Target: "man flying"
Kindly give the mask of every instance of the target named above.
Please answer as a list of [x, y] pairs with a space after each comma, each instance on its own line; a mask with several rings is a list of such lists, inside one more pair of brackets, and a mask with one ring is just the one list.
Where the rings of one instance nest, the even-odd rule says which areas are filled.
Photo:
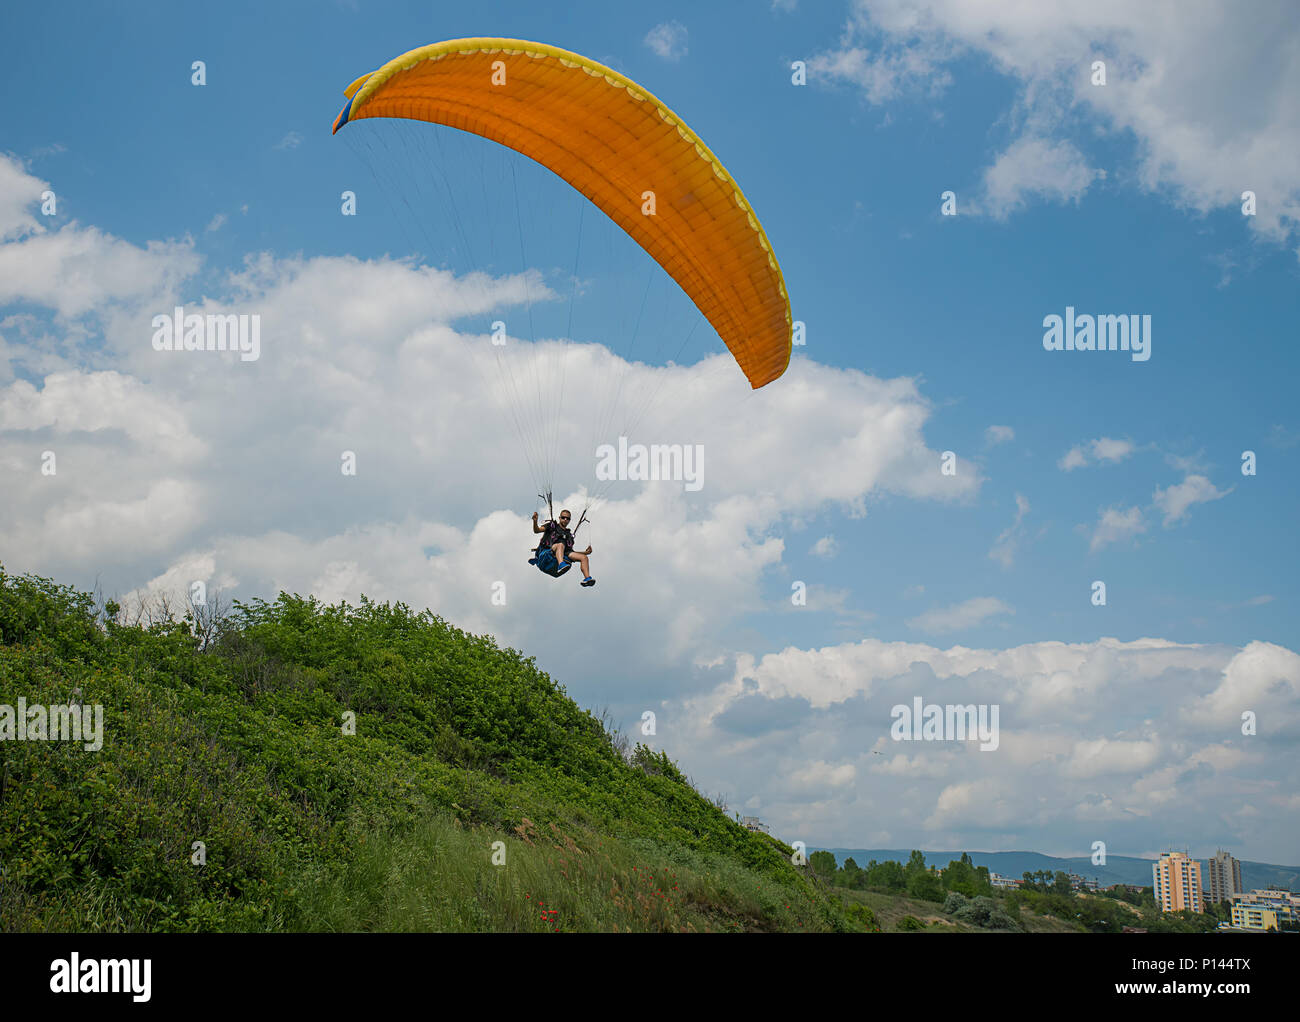
[[592, 546], [588, 546], [585, 551], [577, 552], [573, 551], [574, 537], [568, 526], [572, 514], [567, 510], [561, 510], [558, 521], [548, 520], [540, 527], [538, 523], [538, 512], [533, 512], [532, 519], [534, 533], [544, 535], [537, 548], [550, 547], [554, 553], [558, 565], [562, 568], [571, 561], [576, 561], [582, 570], [584, 577], [580, 584], [585, 587], [594, 586], [595, 580], [590, 576], [588, 557], [592, 552]]

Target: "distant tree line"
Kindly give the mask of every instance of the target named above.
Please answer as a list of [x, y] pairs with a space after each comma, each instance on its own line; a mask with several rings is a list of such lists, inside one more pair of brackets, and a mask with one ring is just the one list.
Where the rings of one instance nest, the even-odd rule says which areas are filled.
[[838, 866], [834, 854], [826, 851], [813, 852], [809, 861], [814, 873], [828, 883], [845, 888], [906, 895], [921, 900], [942, 903], [949, 892], [958, 892], [970, 898], [993, 893], [988, 867], [975, 867], [967, 853], [963, 853], [960, 859], [951, 861], [942, 871], [926, 864], [924, 854], [918, 850], [913, 850], [906, 864], [890, 860], [882, 862], [871, 860], [865, 868], [858, 865], [852, 857], [847, 858], [842, 866]]
[[[1120, 932], [1126, 925], [1156, 932], [1210, 932], [1230, 917], [1230, 903], [1207, 904], [1204, 912], [1161, 912], [1150, 886], [1135, 892], [1123, 887], [1108, 891], [1078, 892], [1072, 890], [1069, 875], [1063, 871], [1025, 871], [1020, 888], [993, 888], [988, 867], [975, 866], [966, 852], [941, 870], [927, 865], [922, 851], [912, 850], [907, 863], [872, 860], [863, 868], [850, 856], [839, 866], [833, 852], [815, 851], [808, 861], [814, 874], [828, 884], [844, 888], [905, 896], [938, 904], [955, 919], [988, 928], [1022, 929], [1021, 909], [1062, 919], [1093, 932]], [[1135, 911], [1114, 904], [1122, 901]]]

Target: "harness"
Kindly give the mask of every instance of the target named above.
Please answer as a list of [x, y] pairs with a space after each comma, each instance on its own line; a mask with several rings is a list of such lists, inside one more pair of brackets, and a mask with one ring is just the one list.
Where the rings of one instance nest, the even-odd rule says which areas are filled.
[[553, 508], [552, 493], [538, 494], [546, 503], [551, 516], [548, 520], [548, 525], [533, 555], [527, 562], [531, 565], [536, 565], [541, 572], [557, 578], [568, 572], [572, 566], [572, 562], [566, 562], [562, 567], [556, 558], [552, 547], [557, 542], [564, 542], [566, 551], [571, 550], [576, 542], [576, 533], [583, 523], [589, 520], [584, 509], [575, 528], [565, 536], [566, 532], [555, 517]]
[[572, 566], [572, 562], [568, 562], [561, 566], [557, 561], [553, 550], [548, 547], [542, 547], [537, 551], [535, 556], [529, 559], [529, 564], [534, 564], [544, 573], [557, 578], [568, 572]]

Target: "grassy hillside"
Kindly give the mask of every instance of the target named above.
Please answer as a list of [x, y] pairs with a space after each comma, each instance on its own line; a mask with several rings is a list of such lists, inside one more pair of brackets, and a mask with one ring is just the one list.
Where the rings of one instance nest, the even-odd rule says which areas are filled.
[[291, 595], [237, 606], [227, 620], [127, 626], [118, 607], [40, 578], [6, 575], [0, 567], [0, 706], [103, 706], [103, 748], [94, 752], [72, 741], [0, 741], [0, 928], [7, 930], [858, 930], [867, 924], [771, 839], [745, 830], [694, 790], [668, 757], [639, 746], [631, 751], [524, 655], [400, 605], [327, 606]]

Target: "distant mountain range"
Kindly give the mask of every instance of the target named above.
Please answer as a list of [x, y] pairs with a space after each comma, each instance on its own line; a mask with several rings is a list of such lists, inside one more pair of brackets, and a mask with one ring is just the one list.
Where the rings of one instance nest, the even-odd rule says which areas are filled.
[[[1046, 870], [1078, 874], [1086, 878], [1096, 878], [1102, 887], [1117, 883], [1153, 886], [1152, 866], [1155, 860], [1128, 856], [1108, 855], [1105, 866], [1095, 866], [1088, 857], [1061, 858], [1028, 851], [990, 852], [971, 851], [969, 855], [976, 866], [987, 866], [991, 872], [1018, 879], [1025, 873]], [[1300, 891], [1300, 867], [1275, 865], [1241, 860], [1242, 883], [1246, 889], [1267, 888]], [[850, 856], [863, 868], [873, 859], [880, 862], [891, 860], [906, 864], [912, 849], [851, 849], [823, 848], [836, 856], [837, 865], [842, 865]], [[943, 868], [951, 861], [961, 859], [961, 851], [923, 851], [927, 864]], [[1200, 860], [1202, 883], [1208, 889], [1208, 860]]]

